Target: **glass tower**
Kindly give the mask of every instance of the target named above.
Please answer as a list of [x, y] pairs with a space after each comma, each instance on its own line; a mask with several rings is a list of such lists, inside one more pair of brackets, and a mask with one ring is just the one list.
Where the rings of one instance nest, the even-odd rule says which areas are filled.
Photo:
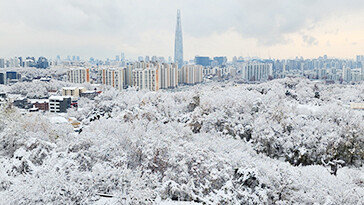
[[178, 68], [181, 68], [183, 65], [183, 46], [182, 33], [181, 20], [180, 11], [178, 8], [177, 13], [177, 21], [175, 37], [175, 44], [174, 57], [174, 61], [178, 66]]

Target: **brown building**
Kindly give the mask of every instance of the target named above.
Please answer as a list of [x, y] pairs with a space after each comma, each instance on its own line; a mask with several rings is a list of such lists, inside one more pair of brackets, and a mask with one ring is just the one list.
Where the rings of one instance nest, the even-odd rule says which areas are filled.
[[48, 111], [49, 109], [49, 100], [47, 99], [33, 99], [29, 100], [33, 107], [38, 108], [40, 110], [44, 111]]

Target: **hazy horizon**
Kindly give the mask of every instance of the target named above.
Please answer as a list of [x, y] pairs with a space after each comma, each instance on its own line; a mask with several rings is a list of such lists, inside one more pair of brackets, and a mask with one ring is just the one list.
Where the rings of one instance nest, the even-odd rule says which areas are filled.
[[264, 58], [292, 58], [299, 56], [310, 58], [325, 55], [341, 58], [353, 58], [357, 55], [364, 54], [364, 1], [354, 0], [349, 2], [336, 0], [332, 1], [273, 1], [263, 0], [257, 1], [247, 0], [241, 1], [235, 0], [210, 2], [206, 0], [192, 1], [166, 1], [162, 0], [154, 1], [120, 1], [112, 0], [106, 1], [56, 0], [44, 1], [37, 0], [27, 1], [23, 0], [11, 1], [0, 0], [0, 25], [3, 29], [0, 33], [0, 57], [27, 56], [45, 56], [49, 57], [73, 55], [84, 57], [110, 58], [123, 52], [127, 58], [135, 58], [139, 56], [155, 56], [173, 57], [173, 51], [177, 9], [181, 9], [184, 55], [184, 59], [192, 59], [195, 55], [218, 56], [226, 56], [230, 59], [234, 56], [256, 56]]

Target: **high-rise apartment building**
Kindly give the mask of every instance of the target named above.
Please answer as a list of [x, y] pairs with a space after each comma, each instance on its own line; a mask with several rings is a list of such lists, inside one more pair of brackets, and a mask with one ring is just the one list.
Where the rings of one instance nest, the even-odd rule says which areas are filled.
[[272, 64], [271, 63], [251, 62], [246, 62], [248, 63], [243, 63], [241, 69], [242, 77], [244, 80], [251, 81], [264, 81], [269, 79], [273, 74]]
[[124, 81], [125, 77], [125, 69], [123, 68], [109, 68], [107, 69], [103, 69], [102, 72], [102, 84], [111, 86], [119, 90], [121, 90], [123, 89], [125, 85]]
[[181, 68], [183, 65], [183, 45], [182, 32], [181, 19], [180, 10], [177, 10], [177, 20], [175, 38], [175, 44], [174, 57], [174, 61], [178, 66], [178, 68]]
[[137, 88], [137, 89], [144, 90], [156, 91], [159, 90], [159, 69], [156, 67], [148, 67], [146, 68], [137, 68], [133, 70], [133, 86]]
[[351, 68], [346, 66], [344, 68], [343, 66], [342, 73], [342, 77], [343, 81], [348, 82], [350, 82], [352, 79], [352, 75]]
[[159, 71], [159, 78], [160, 86], [158, 86], [162, 89], [174, 88], [178, 86], [178, 69], [176, 64], [172, 64], [162, 63], [164, 64], [160, 64]]
[[182, 84], [193, 85], [199, 83], [201, 83], [203, 80], [203, 66], [199, 65], [184, 65], [179, 71], [179, 83]]
[[90, 70], [87, 68], [71, 68], [71, 69], [67, 71], [67, 73], [68, 81], [74, 83], [83, 83], [90, 82]]

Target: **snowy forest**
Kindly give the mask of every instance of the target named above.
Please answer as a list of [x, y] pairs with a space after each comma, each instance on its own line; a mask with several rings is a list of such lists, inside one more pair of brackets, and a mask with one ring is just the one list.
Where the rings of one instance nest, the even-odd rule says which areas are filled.
[[[66, 116], [76, 118], [84, 125], [80, 133], [74, 132], [72, 126], [52, 124], [47, 113], [31, 113], [23, 114], [16, 108], [8, 104], [0, 107], [0, 204], [159, 204], [183, 201], [200, 204], [364, 204], [364, 111], [350, 108], [350, 102], [364, 102], [364, 84], [348, 85], [330, 85], [301, 78], [286, 78], [259, 84], [244, 84], [212, 82], [177, 90], [164, 90], [153, 92], [130, 89], [118, 91], [112, 88], [105, 88], [102, 93], [93, 100], [81, 97], [78, 110], [69, 110]], [[27, 83], [4, 88], [11, 92], [38, 97], [48, 89], [57, 89], [64, 84], [50, 86], [53, 82]]]

